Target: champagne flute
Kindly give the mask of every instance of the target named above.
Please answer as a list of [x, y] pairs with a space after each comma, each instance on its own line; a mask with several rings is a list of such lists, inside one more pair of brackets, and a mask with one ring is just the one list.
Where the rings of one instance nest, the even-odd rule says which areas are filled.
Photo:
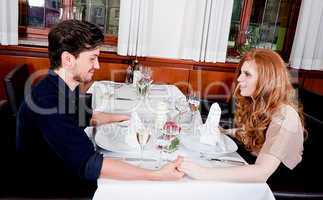
[[151, 137], [151, 133], [149, 129], [145, 128], [141, 128], [136, 131], [136, 136], [138, 144], [139, 142], [140, 148], [140, 161], [139, 166], [141, 165], [143, 158], [143, 153], [145, 145], [148, 143]]
[[196, 133], [196, 112], [198, 111], [200, 104], [200, 99], [198, 93], [194, 91], [191, 91], [189, 96], [188, 99], [189, 106], [191, 110], [191, 121], [193, 128], [193, 135], [197, 134]]

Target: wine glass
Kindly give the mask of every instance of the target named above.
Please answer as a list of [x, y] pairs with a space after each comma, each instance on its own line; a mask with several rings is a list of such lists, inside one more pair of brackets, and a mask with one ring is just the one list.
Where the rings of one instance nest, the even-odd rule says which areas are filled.
[[152, 73], [153, 73], [150, 67], [145, 66], [141, 66], [140, 71], [142, 75], [142, 77], [148, 81], [149, 82], [153, 79], [151, 79], [152, 77]]
[[136, 131], [136, 135], [137, 141], [140, 146], [140, 161], [139, 166], [141, 165], [143, 158], [143, 153], [145, 145], [148, 143], [151, 137], [151, 131], [147, 128], [141, 128]]
[[147, 96], [148, 95], [151, 83], [152, 82], [144, 78], [143, 78], [141, 79], [137, 82], [136, 87], [137, 94], [140, 99], [145, 99]]
[[175, 101], [175, 110], [179, 112], [178, 113], [175, 117], [175, 120], [181, 127], [182, 119], [183, 114], [187, 113], [189, 110], [188, 104], [186, 100], [187, 99], [180, 98]]

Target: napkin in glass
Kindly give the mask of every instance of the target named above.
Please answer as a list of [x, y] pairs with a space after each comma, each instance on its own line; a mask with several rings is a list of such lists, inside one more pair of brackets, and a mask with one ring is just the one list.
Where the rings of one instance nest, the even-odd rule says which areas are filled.
[[130, 119], [128, 132], [125, 137], [125, 143], [130, 146], [133, 147], [139, 147], [138, 140], [137, 142], [136, 134], [137, 130], [145, 128], [137, 112], [132, 112], [131, 115]]
[[224, 150], [225, 148], [224, 139], [222, 134], [219, 129], [219, 123], [221, 115], [221, 109], [218, 103], [213, 103], [211, 107], [207, 118], [205, 123], [199, 127], [200, 141], [201, 143], [209, 145], [216, 146], [217, 145], [220, 149]]

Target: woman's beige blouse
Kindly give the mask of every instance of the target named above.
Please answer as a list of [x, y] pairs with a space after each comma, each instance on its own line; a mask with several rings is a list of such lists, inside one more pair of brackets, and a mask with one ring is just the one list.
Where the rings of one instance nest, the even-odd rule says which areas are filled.
[[298, 114], [295, 109], [288, 105], [283, 105], [273, 116], [266, 133], [266, 138], [264, 143], [259, 153], [259, 154], [263, 153], [272, 155], [279, 159], [282, 163], [290, 169], [293, 169], [302, 159], [303, 147], [303, 143], [304, 139], [303, 132], [304, 130], [302, 125]]

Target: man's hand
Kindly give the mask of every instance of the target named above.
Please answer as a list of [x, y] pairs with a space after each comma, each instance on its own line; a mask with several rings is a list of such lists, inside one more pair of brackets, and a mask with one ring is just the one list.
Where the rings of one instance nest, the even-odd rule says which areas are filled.
[[178, 170], [179, 170], [192, 178], [197, 179], [202, 179], [206, 176], [208, 176], [208, 174], [205, 170], [205, 168], [197, 164], [196, 164], [189, 160], [184, 160], [180, 166], [179, 166]]
[[92, 117], [90, 123], [91, 126], [96, 126], [104, 124], [113, 122], [117, 122], [129, 120], [129, 116], [128, 115], [112, 114], [101, 112], [94, 112], [92, 115]]
[[184, 175], [184, 173], [179, 171], [178, 169], [180, 166], [183, 160], [183, 158], [182, 157], [178, 157], [174, 162], [171, 162], [163, 166], [161, 169], [154, 172], [158, 178], [158, 180], [165, 180], [163, 181], [170, 180], [177, 180], [181, 179]]

